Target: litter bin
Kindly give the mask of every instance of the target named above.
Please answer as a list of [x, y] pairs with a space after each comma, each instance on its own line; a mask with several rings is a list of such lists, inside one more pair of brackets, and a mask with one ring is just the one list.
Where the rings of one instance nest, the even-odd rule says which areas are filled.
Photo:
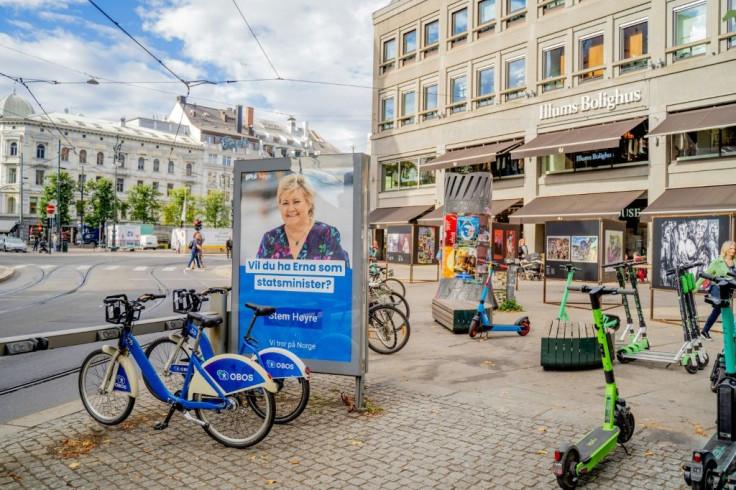
[[227, 343], [229, 326], [227, 308], [227, 302], [228, 294], [224, 293], [211, 293], [209, 296], [209, 302], [204, 303], [206, 309], [219, 315], [223, 318], [223, 322], [217, 327], [206, 329], [205, 333], [208, 337], [216, 355], [220, 354], [227, 353]]
[[68, 252], [68, 241], [64, 240], [63, 240], [61, 242], [61, 252], [65, 252], [64, 253]]

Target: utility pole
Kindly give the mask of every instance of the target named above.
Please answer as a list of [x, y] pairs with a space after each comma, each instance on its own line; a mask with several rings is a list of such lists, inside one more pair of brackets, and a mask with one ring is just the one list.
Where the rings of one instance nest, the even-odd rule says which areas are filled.
[[24, 179], [23, 172], [23, 149], [21, 144], [20, 153], [20, 196], [19, 229], [19, 236], [22, 241], [24, 238], [24, 231], [23, 221], [24, 217], [23, 212], [24, 184], [23, 179]]
[[61, 251], [61, 206], [61, 177], [60, 179], [61, 171], [61, 137], [58, 141], [57, 164], [57, 206], [56, 210], [57, 246], [57, 251]]
[[84, 170], [86, 165], [80, 164], [82, 171], [82, 176], [80, 184], [81, 196], [80, 224], [80, 231], [82, 235], [80, 239], [80, 245], [84, 245], [84, 189], [86, 182]]
[[118, 222], [117, 207], [117, 173], [119, 154], [121, 147], [125, 140], [121, 140], [118, 142], [118, 137], [116, 137], [116, 144], [114, 147], [114, 200], [113, 204], [114, 214], [113, 229], [112, 244], [111, 251], [114, 252], [117, 250], [116, 241], [117, 226]]

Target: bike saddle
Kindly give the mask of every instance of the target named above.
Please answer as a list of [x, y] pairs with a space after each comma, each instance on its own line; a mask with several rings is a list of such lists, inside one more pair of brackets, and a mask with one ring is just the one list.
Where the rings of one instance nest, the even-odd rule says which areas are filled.
[[254, 310], [256, 316], [266, 316], [270, 315], [276, 311], [276, 308], [272, 306], [263, 306], [251, 303], [245, 303], [245, 306], [253, 310]]
[[223, 322], [223, 318], [219, 315], [214, 313], [203, 313], [189, 312], [187, 315], [187, 320], [199, 325], [203, 328], [207, 328], [214, 327], [219, 325]]

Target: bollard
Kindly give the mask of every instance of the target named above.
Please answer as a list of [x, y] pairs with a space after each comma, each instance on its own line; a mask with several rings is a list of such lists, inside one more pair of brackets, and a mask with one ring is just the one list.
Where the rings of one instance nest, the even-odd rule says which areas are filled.
[[208, 337], [216, 355], [226, 353], [227, 351], [227, 340], [229, 327], [228, 322], [227, 302], [228, 294], [220, 293], [211, 293], [209, 296], [209, 302], [208, 311], [216, 313], [223, 318], [223, 322], [218, 326], [214, 328], [206, 329], [205, 333]]

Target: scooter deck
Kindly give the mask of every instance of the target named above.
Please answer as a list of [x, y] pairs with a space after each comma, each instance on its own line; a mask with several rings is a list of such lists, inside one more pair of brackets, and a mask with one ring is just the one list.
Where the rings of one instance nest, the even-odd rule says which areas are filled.
[[[703, 453], [709, 452], [715, 457], [717, 464], [715, 472], [726, 474], [730, 476], [736, 471], [736, 443], [719, 439], [715, 434], [700, 451]], [[700, 481], [703, 474], [703, 465], [691, 462], [691, 478], [695, 481]]]
[[601, 426], [593, 429], [584, 436], [576, 445], [580, 455], [580, 460], [583, 465], [589, 469], [593, 467], [615, 448], [620, 430], [616, 425], [612, 430], [607, 430]]

